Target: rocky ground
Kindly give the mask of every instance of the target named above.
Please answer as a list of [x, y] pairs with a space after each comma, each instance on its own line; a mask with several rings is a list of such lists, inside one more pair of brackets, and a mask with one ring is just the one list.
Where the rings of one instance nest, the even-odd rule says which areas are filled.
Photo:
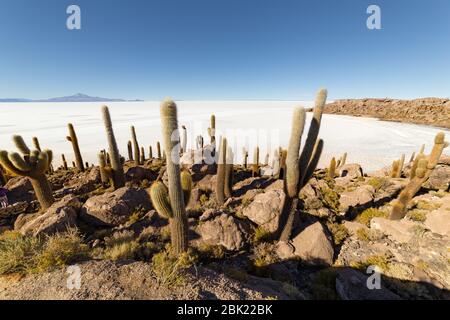
[[383, 99], [347, 99], [337, 100], [325, 106], [324, 112], [331, 114], [349, 115], [354, 116], [373, 117], [388, 121], [395, 121], [409, 123], [422, 124], [446, 128], [450, 128], [450, 99], [428, 98], [422, 98], [413, 100]]
[[[7, 184], [10, 206], [0, 209], [0, 237], [14, 231], [34, 238], [62, 232], [77, 227], [89, 252], [88, 257], [76, 263], [81, 269], [81, 288], [73, 291], [67, 288], [67, 273], [64, 266], [48, 268], [43, 272], [9, 273], [0, 276], [0, 299], [450, 299], [450, 156], [443, 156], [428, 182], [414, 198], [405, 218], [399, 221], [387, 220], [391, 203], [408, 181], [409, 165], [405, 166], [400, 178], [389, 178], [390, 167], [368, 176], [358, 164], [347, 164], [339, 168], [336, 179], [327, 178], [326, 169], [316, 170], [314, 176], [300, 194], [301, 201], [291, 243], [283, 245], [273, 240], [272, 234], [277, 228], [284, 196], [283, 182], [270, 176], [270, 168], [262, 168], [262, 177], [251, 177], [251, 171], [235, 165], [233, 195], [221, 208], [214, 201], [215, 174], [212, 165], [186, 165], [192, 173], [194, 184], [188, 208], [191, 244], [197, 259], [175, 279], [164, 273], [168, 267], [155, 258], [169, 241], [168, 221], [156, 213], [146, 191], [158, 175], [162, 166], [161, 160], [149, 160], [141, 167], [129, 162], [125, 164], [127, 186], [113, 191], [101, 185], [98, 167], [92, 167], [82, 174], [73, 169], [56, 171], [49, 178], [58, 201], [45, 212], [40, 212], [29, 181], [21, 177], [11, 178]], [[367, 273], [368, 266], [376, 266], [381, 273], [381, 290], [368, 290], [366, 282], [371, 273]]]

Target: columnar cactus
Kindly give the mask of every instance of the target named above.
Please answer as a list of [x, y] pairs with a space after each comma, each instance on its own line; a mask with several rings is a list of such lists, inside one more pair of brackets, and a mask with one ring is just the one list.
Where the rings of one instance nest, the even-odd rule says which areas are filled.
[[39, 151], [42, 151], [40, 145], [39, 141], [37, 137], [33, 137], [32, 140], [34, 148]]
[[233, 180], [233, 165], [234, 155], [233, 151], [231, 147], [228, 147], [226, 155], [226, 160], [224, 188], [224, 193], [226, 198], [230, 198], [232, 196]]
[[52, 161], [53, 155], [52, 150], [45, 150], [41, 151], [37, 150], [30, 150], [21, 137], [17, 135], [13, 137], [13, 141], [16, 147], [20, 152], [22, 156], [18, 153], [14, 152], [9, 153], [3, 150], [0, 151], [0, 163], [6, 170], [16, 175], [28, 177], [33, 187], [36, 197], [40, 204], [42, 210], [45, 210], [51, 206], [54, 202], [52, 191], [49, 183], [45, 174], [48, 171]]
[[149, 146], [149, 158], [150, 160], [153, 159], [153, 153], [152, 146]]
[[[108, 107], [103, 105], [102, 109], [102, 113], [108, 142], [109, 146], [109, 153], [108, 153], [111, 166], [112, 174], [112, 180], [113, 188], [117, 189], [125, 186], [125, 178], [122, 164], [121, 159], [114, 134], [112, 123]], [[108, 156], [107, 159], [107, 164], [108, 162]]]
[[259, 147], [256, 147], [254, 151], [254, 158], [252, 166], [252, 175], [253, 177], [257, 177], [259, 174]]
[[134, 161], [133, 152], [132, 142], [130, 141], [129, 140], [127, 144], [128, 158], [130, 161]]
[[220, 142], [219, 151], [219, 155], [218, 153], [219, 158], [217, 166], [216, 190], [216, 200], [219, 205], [223, 205], [225, 201], [225, 184], [226, 176], [227, 144], [227, 140], [224, 136]]
[[83, 172], [85, 168], [84, 167], [83, 161], [80, 150], [77, 137], [73, 126], [70, 122], [68, 125], [69, 132], [69, 136], [66, 137], [69, 142], [71, 142], [74, 152], [75, 157], [75, 161], [77, 169]]
[[285, 184], [284, 191], [286, 195], [280, 219], [279, 230], [279, 240], [285, 242], [290, 240], [292, 229], [297, 208], [300, 190], [307, 184], [318, 164], [323, 148], [323, 140], [317, 140], [320, 127], [323, 109], [326, 102], [327, 94], [327, 90], [321, 89], [318, 94], [315, 103], [314, 111], [305, 145], [300, 155], [299, 154], [306, 116], [303, 108], [299, 107], [294, 110], [292, 128], [289, 144], [287, 152], [286, 165]]
[[210, 141], [211, 145], [214, 145], [216, 140], [215, 134], [216, 130], [216, 120], [215, 115], [211, 115], [210, 122], [210, 126], [208, 129], [208, 133], [210, 137]]
[[243, 164], [245, 169], [249, 168], [248, 167], [248, 152], [244, 146], [243, 151]]
[[158, 159], [162, 159], [161, 150], [160, 142], [158, 140], [157, 145], [157, 151]]
[[141, 158], [140, 160], [141, 164], [144, 164], [145, 162], [145, 152], [144, 147], [141, 147], [141, 151], [140, 154]]
[[328, 178], [330, 179], [334, 179], [336, 176], [336, 168], [337, 166], [336, 159], [333, 157], [330, 162], [330, 164], [328, 170]]
[[400, 178], [403, 170], [405, 155], [403, 154], [399, 160], [395, 160], [392, 165], [392, 168], [390, 176], [392, 178]]
[[403, 218], [406, 213], [408, 205], [424, 183], [428, 180], [432, 172], [438, 163], [444, 148], [448, 147], [449, 143], [445, 141], [445, 134], [441, 132], [436, 135], [433, 148], [429, 156], [425, 156], [422, 150], [414, 161], [411, 171], [411, 177], [409, 182], [401, 192], [393, 204], [393, 207], [390, 216], [390, 220], [398, 220]]
[[139, 145], [137, 139], [135, 128], [134, 126], [131, 126], [131, 132], [133, 148], [134, 153], [134, 157], [135, 165], [139, 165], [143, 163], [141, 163], [141, 158]]
[[200, 135], [199, 134], [196, 138], [196, 148], [199, 149], [203, 149], [204, 145], [204, 140], [202, 136]]
[[61, 155], [61, 156], [64, 170], [68, 170], [68, 167], [66, 159], [64, 154]]
[[275, 150], [273, 156], [272, 162], [272, 166], [273, 174], [272, 174], [275, 179], [279, 179], [280, 173], [280, 155], [279, 150]]
[[7, 182], [8, 181], [4, 173], [3, 168], [0, 164], [0, 186], [4, 186]]
[[112, 173], [111, 169], [106, 163], [105, 153], [101, 152], [98, 155], [98, 162], [99, 164], [101, 181], [103, 185], [107, 185], [110, 181], [112, 177], [111, 173]]
[[181, 152], [182, 154], [186, 152], [187, 152], [187, 131], [185, 126], [183, 124], [182, 128], [181, 143]]
[[174, 217], [170, 220], [171, 230], [171, 235], [172, 247], [175, 253], [180, 253], [185, 252], [188, 248], [188, 233], [187, 214], [186, 216], [184, 197], [181, 182], [179, 158], [179, 136], [177, 114], [177, 105], [171, 100], [164, 100], [161, 105], [160, 110], [162, 125], [163, 140], [166, 156], [166, 168], [168, 177], [170, 206]]

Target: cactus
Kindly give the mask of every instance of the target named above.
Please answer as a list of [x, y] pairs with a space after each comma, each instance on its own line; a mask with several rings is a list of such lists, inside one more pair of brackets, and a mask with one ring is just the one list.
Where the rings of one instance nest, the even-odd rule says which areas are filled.
[[180, 175], [181, 179], [181, 187], [183, 191], [183, 195], [184, 203], [185, 207], [187, 207], [189, 203], [189, 201], [191, 197], [192, 186], [193, 184], [192, 177], [188, 170], [183, 170]]
[[398, 197], [393, 204], [393, 207], [390, 216], [390, 220], [398, 220], [403, 218], [406, 213], [408, 205], [424, 183], [428, 180], [432, 172], [438, 163], [444, 148], [448, 147], [449, 143], [445, 141], [445, 134], [441, 132], [436, 135], [433, 148], [429, 156], [424, 156], [423, 151], [424, 147], [414, 161], [411, 170], [410, 180], [409, 182], [400, 193]]
[[284, 179], [286, 171], [286, 164], [287, 154], [287, 150], [280, 148], [280, 172], [279, 179]]
[[227, 138], [222, 138], [220, 142], [219, 151], [219, 155], [218, 153], [219, 158], [217, 166], [216, 192], [216, 200], [219, 205], [223, 205], [225, 201], [225, 183], [226, 177], [227, 143]]
[[103, 185], [108, 185], [106, 184], [110, 183], [112, 177], [111, 173], [112, 173], [111, 169], [106, 163], [105, 153], [101, 152], [98, 155], [98, 160], [99, 164], [101, 181]]
[[208, 133], [210, 137], [210, 141], [211, 145], [214, 145], [216, 140], [215, 134], [216, 130], [216, 120], [215, 115], [211, 115], [210, 122], [210, 126], [208, 129]]
[[392, 178], [400, 178], [402, 173], [405, 159], [405, 155], [403, 154], [399, 160], [395, 160], [392, 165], [392, 168], [390, 176]]
[[141, 147], [141, 151], [140, 154], [141, 158], [140, 160], [141, 164], [144, 164], [145, 162], [145, 152], [144, 147]]
[[132, 142], [130, 141], [129, 140], [127, 144], [128, 158], [130, 161], [134, 161], [133, 152]]
[[336, 168], [337, 166], [336, 159], [333, 157], [330, 162], [330, 164], [328, 170], [328, 178], [330, 179], [334, 179], [336, 176]]
[[136, 135], [135, 128], [134, 126], [131, 126], [131, 130], [133, 149], [134, 153], [133, 155], [135, 163], [135, 165], [141, 165], [141, 159], [140, 150]]
[[273, 156], [272, 162], [273, 176], [275, 179], [279, 179], [280, 173], [280, 155], [279, 150], [275, 150]]
[[171, 100], [166, 100], [161, 103], [160, 111], [161, 115], [163, 139], [166, 156], [166, 168], [168, 177], [170, 206], [174, 217], [170, 220], [171, 230], [171, 238], [173, 251], [179, 254], [188, 250], [188, 233], [187, 216], [185, 210], [184, 195], [181, 184], [179, 157], [179, 138], [177, 114], [177, 105]]
[[254, 158], [252, 166], [252, 175], [253, 177], [257, 177], [259, 174], [259, 147], [256, 147], [254, 151]]
[[110, 162], [112, 173], [112, 185], [115, 190], [124, 186], [125, 186], [125, 180], [123, 168], [121, 161], [121, 159], [114, 134], [112, 123], [108, 107], [103, 105], [102, 109], [102, 113], [108, 141], [109, 147], [109, 152], [106, 158], [108, 165], [108, 157]]
[[0, 165], [0, 186], [5, 186], [8, 181], [6, 176], [5, 175], [3, 170], [4, 170], [1, 164]]
[[53, 156], [52, 150], [45, 150], [41, 151], [29, 149], [23, 140], [21, 136], [13, 136], [13, 141], [17, 149], [21, 152], [23, 156], [15, 152], [0, 151], [0, 162], [3, 167], [10, 172], [16, 175], [28, 177], [35, 192], [36, 197], [40, 204], [42, 210], [45, 210], [53, 204], [54, 200], [51, 187], [44, 172], [49, 171]]
[[33, 137], [32, 140], [34, 148], [39, 151], [42, 151], [40, 145], [39, 141], [37, 137]]
[[300, 190], [306, 185], [313, 174], [321, 155], [323, 148], [323, 140], [317, 140], [320, 127], [323, 109], [326, 102], [327, 92], [324, 88], [318, 92], [312, 118], [305, 145], [300, 155], [300, 147], [305, 121], [305, 110], [301, 107], [294, 109], [291, 134], [287, 153], [284, 191], [286, 195], [283, 206], [280, 218], [280, 222], [278, 230], [279, 240], [285, 242], [290, 240], [293, 225], [298, 203]]
[[169, 219], [173, 218], [173, 214], [169, 198], [169, 193], [167, 188], [162, 181], [157, 181], [153, 183], [148, 192], [150, 197], [152, 201], [153, 206], [158, 213], [162, 216]]
[[244, 146], [243, 151], [243, 159], [244, 157], [243, 162], [244, 168], [247, 169], [248, 167], [248, 152], [245, 148]]
[[158, 159], [162, 159], [161, 150], [160, 142], [158, 140], [157, 145], [157, 151]]
[[72, 161], [72, 166], [75, 170], [77, 168], [76, 165], [75, 161]]
[[75, 157], [76, 168], [82, 172], [85, 170], [78, 142], [78, 140], [73, 126], [70, 122], [68, 125], [69, 132], [69, 136], [66, 137], [69, 142], [71, 142], [73, 149]]
[[232, 197], [233, 179], [233, 161], [234, 155], [231, 147], [228, 147], [226, 155], [225, 173], [224, 190], [225, 197], [228, 198]]
[[64, 170], [68, 170], [68, 167], [66, 159], [64, 154], [61, 155], [61, 156]]
[[185, 126], [183, 124], [182, 128], [181, 143], [181, 154], [187, 152], [187, 131]]
[[196, 138], [196, 148], [199, 149], [203, 149], [204, 145], [204, 140], [202, 136], [200, 135], [199, 134]]

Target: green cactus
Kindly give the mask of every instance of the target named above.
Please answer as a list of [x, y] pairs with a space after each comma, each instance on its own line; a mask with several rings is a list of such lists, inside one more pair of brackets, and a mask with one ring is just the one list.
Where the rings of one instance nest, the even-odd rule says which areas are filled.
[[134, 126], [131, 126], [131, 132], [133, 148], [134, 154], [133, 153], [135, 164], [135, 165], [139, 165], [143, 164], [141, 162], [140, 148], [137, 139], [135, 128]]
[[76, 168], [82, 172], [85, 170], [80, 150], [77, 137], [73, 126], [70, 122], [68, 125], [69, 132], [69, 136], [66, 137], [69, 142], [71, 142], [74, 152], [75, 158]]
[[285, 185], [284, 189], [286, 196], [283, 204], [278, 231], [279, 240], [285, 242], [290, 240], [294, 220], [297, 209], [300, 190], [307, 184], [316, 168], [323, 149], [323, 140], [317, 140], [324, 106], [326, 102], [327, 90], [323, 89], [319, 91], [316, 99], [312, 118], [304, 148], [300, 154], [300, 147], [306, 116], [303, 108], [299, 107], [294, 110], [292, 128], [289, 144], [287, 152], [286, 162]]
[[16, 147], [22, 154], [22, 157], [19, 153], [13, 152], [9, 153], [5, 150], [0, 151], [0, 162], [3, 167], [10, 172], [16, 175], [28, 177], [34, 189], [36, 197], [43, 211], [51, 206], [54, 202], [52, 191], [49, 183], [45, 174], [49, 169], [53, 158], [53, 154], [51, 150], [45, 150], [41, 151], [37, 150], [30, 150], [25, 143], [21, 136], [13, 136], [13, 141]]
[[181, 173], [181, 187], [183, 191], [183, 195], [185, 207], [187, 207], [189, 203], [191, 197], [191, 193], [193, 184], [192, 177], [188, 170], [182, 170]]
[[150, 197], [152, 201], [153, 206], [158, 213], [163, 217], [170, 219], [173, 218], [173, 214], [169, 198], [169, 193], [167, 188], [162, 181], [157, 181], [153, 183], [148, 192]]
[[227, 139], [223, 137], [220, 142], [219, 151], [219, 155], [218, 153], [219, 158], [217, 166], [216, 190], [216, 200], [219, 205], [223, 205], [225, 201], [225, 191], [226, 171], [227, 149]]
[[170, 204], [172, 210], [173, 216], [170, 222], [171, 228], [171, 235], [172, 247], [175, 253], [181, 253], [187, 251], [188, 247], [188, 230], [187, 217], [184, 202], [184, 195], [181, 184], [179, 157], [179, 136], [177, 114], [177, 105], [171, 100], [166, 100], [161, 103], [160, 111], [162, 124], [162, 133], [166, 157], [166, 167], [168, 178], [168, 184]]
[[445, 141], [445, 134], [441, 132], [436, 135], [433, 148], [429, 156], [424, 156], [423, 151], [424, 147], [414, 161], [411, 169], [410, 180], [409, 182], [400, 193], [398, 197], [393, 204], [393, 207], [390, 216], [390, 220], [397, 220], [401, 219], [405, 216], [408, 206], [411, 202], [412, 199], [421, 188], [421, 187], [429, 178], [432, 172], [437, 165], [444, 149], [450, 144]]
[[101, 152], [98, 155], [98, 160], [100, 172], [101, 181], [103, 185], [105, 185], [109, 184], [112, 178], [112, 171], [110, 167], [106, 164], [106, 160], [105, 153]]
[[405, 155], [403, 154], [399, 160], [396, 160], [393, 162], [390, 177], [393, 178], [400, 178], [402, 173], [405, 159]]
[[128, 141], [127, 145], [128, 157], [129, 161], [134, 161], [133, 152], [132, 142], [130, 141]]
[[112, 185], [115, 190], [124, 186], [125, 186], [125, 178], [121, 159], [114, 134], [112, 123], [108, 107], [103, 105], [102, 109], [102, 113], [108, 142], [109, 146], [109, 152], [106, 158], [108, 165], [108, 157], [110, 162], [112, 173]]
[[337, 166], [336, 159], [333, 157], [330, 162], [330, 164], [328, 170], [328, 178], [330, 179], [334, 179], [336, 176], [336, 168]]

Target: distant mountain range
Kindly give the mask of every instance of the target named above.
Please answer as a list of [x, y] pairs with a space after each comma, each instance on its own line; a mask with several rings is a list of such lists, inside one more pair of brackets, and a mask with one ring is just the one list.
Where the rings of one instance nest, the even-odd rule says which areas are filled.
[[4, 99], [0, 98], [0, 102], [6, 102], [10, 103], [15, 102], [114, 102], [137, 101], [143, 101], [138, 99], [134, 100], [116, 99], [89, 96], [84, 94], [79, 93], [74, 95], [70, 96], [51, 98], [47, 99], [37, 100], [18, 98], [8, 98]]

